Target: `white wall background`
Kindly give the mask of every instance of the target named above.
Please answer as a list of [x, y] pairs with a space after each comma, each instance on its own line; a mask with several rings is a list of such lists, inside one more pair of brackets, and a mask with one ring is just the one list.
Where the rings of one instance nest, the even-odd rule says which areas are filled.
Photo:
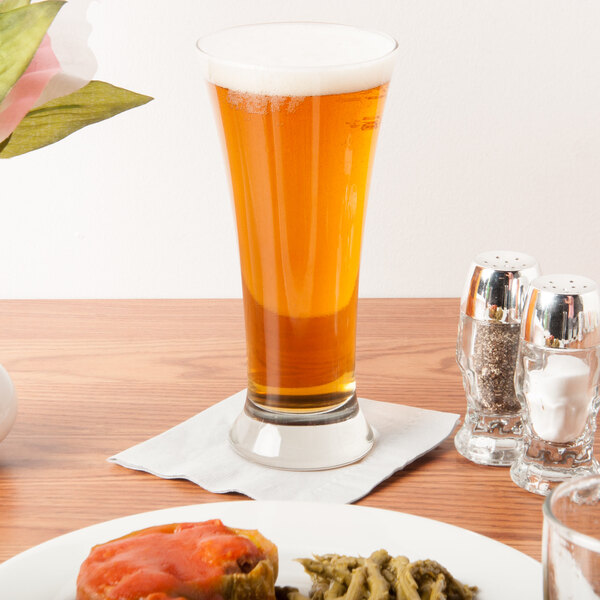
[[361, 279], [361, 296], [459, 296], [470, 260], [483, 249], [513, 249], [536, 255], [544, 272], [574, 272], [600, 280], [600, 4], [595, 0], [255, 0], [103, 0], [89, 4], [88, 19], [93, 28], [89, 41], [99, 64], [95, 78], [156, 97], [153, 102], [81, 131], [55, 145], [21, 157], [0, 161], [0, 298], [117, 297], [235, 297], [241, 295], [232, 208], [219, 140], [196, 56], [195, 41], [199, 36], [225, 26], [268, 20], [333, 20], [387, 31], [399, 40], [401, 53], [388, 98], [374, 172], [364, 240]]

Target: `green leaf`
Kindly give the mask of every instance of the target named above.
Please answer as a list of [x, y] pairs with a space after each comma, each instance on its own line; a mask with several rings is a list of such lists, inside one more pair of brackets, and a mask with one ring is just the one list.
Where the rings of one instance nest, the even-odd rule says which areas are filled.
[[147, 103], [154, 98], [126, 90], [101, 81], [92, 81], [84, 87], [70, 94], [48, 102], [29, 112], [14, 131], [4, 147], [0, 147], [0, 158], [8, 158], [29, 152], [53, 143], [88, 125], [104, 120], [125, 111]]
[[0, 103], [24, 72], [31, 61], [45, 34], [64, 2], [59, 0], [47, 0], [5, 12], [0, 12]]
[[0, 0], [0, 13], [7, 12], [30, 4], [31, 0]]

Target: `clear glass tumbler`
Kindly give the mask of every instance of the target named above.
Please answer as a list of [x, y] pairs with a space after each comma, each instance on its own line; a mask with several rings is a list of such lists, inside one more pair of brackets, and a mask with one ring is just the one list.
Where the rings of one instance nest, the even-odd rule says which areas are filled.
[[543, 508], [544, 517], [543, 542], [544, 600], [598, 600], [600, 596], [600, 474], [572, 479], [556, 487], [546, 499]]
[[231, 28], [203, 37], [198, 43], [209, 87], [219, 118], [230, 172], [237, 225], [244, 303], [248, 368], [248, 385], [246, 407], [231, 429], [230, 440], [241, 455], [271, 467], [295, 469], [323, 469], [350, 463], [364, 456], [373, 445], [373, 434], [358, 406], [354, 369], [359, 266], [367, 193], [383, 108], [397, 51], [396, 41], [386, 35], [343, 25], [320, 23], [268, 23]]

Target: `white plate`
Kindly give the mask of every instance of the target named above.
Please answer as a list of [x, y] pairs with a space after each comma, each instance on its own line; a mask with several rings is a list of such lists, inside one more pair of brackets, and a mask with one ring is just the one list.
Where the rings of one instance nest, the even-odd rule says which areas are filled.
[[393, 554], [404, 554], [412, 560], [427, 558], [436, 560], [449, 569], [461, 582], [481, 588], [477, 600], [542, 599], [542, 577], [540, 564], [526, 555], [491, 539], [460, 528], [436, 521], [402, 513], [359, 506], [310, 503], [237, 501], [178, 507], [134, 515], [99, 524], [58, 537], [24, 552], [0, 565], [0, 597], [15, 600], [75, 600], [75, 578], [92, 545], [104, 542], [134, 530], [157, 524], [220, 518], [227, 526], [258, 530], [278, 545], [280, 562], [279, 585], [293, 585], [306, 593], [310, 585], [309, 578], [294, 558], [307, 557], [314, 553], [340, 553], [363, 556], [383, 547]]

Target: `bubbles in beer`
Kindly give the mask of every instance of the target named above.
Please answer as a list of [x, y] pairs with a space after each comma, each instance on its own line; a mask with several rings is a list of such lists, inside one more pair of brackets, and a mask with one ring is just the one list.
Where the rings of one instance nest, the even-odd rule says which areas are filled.
[[234, 90], [227, 90], [227, 103], [234, 109], [241, 110], [250, 114], [266, 114], [276, 112], [284, 112], [291, 113], [295, 111], [305, 98], [302, 96], [270, 96], [253, 94]]

